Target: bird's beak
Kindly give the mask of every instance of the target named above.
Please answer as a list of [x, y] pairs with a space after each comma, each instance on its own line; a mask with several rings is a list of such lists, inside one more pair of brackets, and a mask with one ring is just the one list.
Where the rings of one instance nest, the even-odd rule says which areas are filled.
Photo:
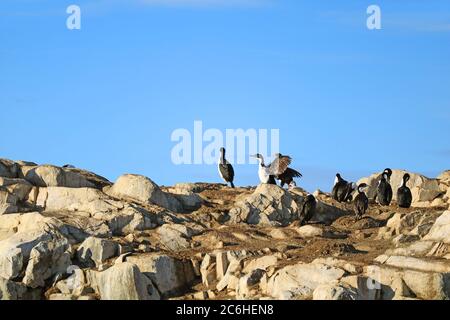
[[255, 158], [257, 158], [257, 155], [250, 155], [250, 157]]

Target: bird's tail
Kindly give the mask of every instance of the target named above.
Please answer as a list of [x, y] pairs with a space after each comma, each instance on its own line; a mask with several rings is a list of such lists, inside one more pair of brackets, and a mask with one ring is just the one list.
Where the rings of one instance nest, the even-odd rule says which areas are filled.
[[231, 188], [235, 188], [235, 186], [233, 182], [230, 182], [231, 186]]

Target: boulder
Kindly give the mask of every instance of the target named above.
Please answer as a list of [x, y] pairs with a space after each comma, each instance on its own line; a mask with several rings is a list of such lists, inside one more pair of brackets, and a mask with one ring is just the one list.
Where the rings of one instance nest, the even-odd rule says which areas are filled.
[[432, 241], [428, 241], [420, 240], [421, 241], [416, 241], [406, 246], [400, 247], [393, 249], [388, 249], [385, 253], [385, 255], [392, 256], [425, 256], [434, 251], [433, 249], [436, 245], [436, 243]]
[[227, 271], [224, 276], [217, 284], [216, 288], [219, 292], [225, 290], [223, 289], [227, 288], [231, 290], [235, 290], [238, 286], [239, 284], [239, 280], [238, 273], [242, 268], [242, 259], [238, 259], [230, 261]]
[[327, 225], [331, 224], [337, 219], [348, 214], [348, 212], [347, 211], [337, 207], [328, 204], [322, 201], [318, 200], [317, 203], [316, 207], [316, 211], [312, 218], [313, 221], [315, 221], [323, 223]]
[[11, 193], [6, 189], [1, 189], [0, 187], [0, 215], [12, 213], [18, 211], [18, 197]]
[[58, 281], [55, 286], [62, 294], [73, 295], [71, 296], [77, 297], [82, 296], [87, 291], [86, 284], [86, 279], [84, 273], [84, 271], [77, 266], [70, 266], [67, 270], [70, 276], [63, 280]]
[[188, 212], [197, 210], [201, 207], [203, 203], [203, 199], [197, 194], [193, 192], [187, 191], [185, 189], [171, 188], [169, 190], [172, 195], [180, 202], [182, 206], [184, 211]]
[[107, 260], [118, 255], [119, 251], [119, 246], [117, 242], [109, 240], [96, 238], [97, 237], [89, 237], [81, 244], [77, 251], [77, 257], [82, 266], [87, 267], [99, 267]]
[[427, 272], [444, 273], [450, 273], [450, 262], [446, 259], [440, 259], [420, 258], [404, 256], [392, 256], [382, 255], [373, 260], [376, 262], [393, 267], [423, 271]]
[[314, 290], [313, 295], [313, 300], [323, 300], [321, 301], [330, 300], [357, 300], [358, 294], [355, 288], [353, 288], [350, 286], [336, 281], [328, 284], [323, 284], [319, 286]]
[[20, 169], [20, 165], [17, 163], [13, 161], [5, 159], [0, 159], [0, 177], [13, 178], [17, 178], [19, 174]]
[[64, 168], [64, 171], [67, 172], [76, 174], [76, 175], [84, 177], [88, 182], [92, 184], [94, 188], [101, 190], [106, 187], [112, 185], [112, 183], [107, 179], [92, 172], [84, 170], [77, 168]]
[[413, 206], [417, 203], [421, 203], [425, 202], [426, 203], [426, 207], [430, 206], [429, 202], [431, 202], [437, 198], [442, 192], [441, 191], [438, 186], [436, 189], [426, 189], [418, 186], [412, 188], [411, 191], [413, 199]]
[[268, 281], [266, 291], [265, 293], [276, 299], [283, 300], [289, 300], [298, 298], [307, 299], [312, 299], [314, 291], [318, 286], [329, 283], [335, 280], [338, 280], [344, 276], [345, 272], [344, 270], [318, 263], [312, 264], [299, 264], [287, 266], [277, 271]]
[[450, 244], [450, 211], [445, 211], [435, 222], [430, 231], [425, 237], [424, 240], [443, 242], [447, 244]]
[[184, 293], [188, 288], [191, 283], [195, 280], [195, 276], [192, 264], [189, 260], [181, 260], [162, 253], [151, 253], [149, 254], [135, 255], [127, 257], [126, 261], [137, 265], [142, 273], [152, 280], [153, 283], [163, 297], [169, 297], [175, 295]]
[[357, 263], [352, 263], [348, 261], [331, 257], [327, 257], [329, 258], [318, 258], [313, 261], [314, 264], [324, 264], [333, 267], [339, 268], [351, 274], [357, 274], [362, 273], [363, 269], [361, 265]]
[[28, 294], [28, 290], [26, 286], [21, 283], [14, 282], [0, 277], [0, 300], [22, 300], [27, 299], [27, 300], [31, 298]]
[[74, 172], [58, 167], [50, 165], [43, 165], [32, 168], [26, 172], [25, 179], [34, 185], [40, 187], [57, 187], [80, 188], [92, 188], [96, 186], [87, 180], [84, 176], [78, 173]]
[[392, 215], [392, 216], [387, 222], [386, 226], [379, 229], [378, 236], [381, 239], [390, 239], [400, 235], [424, 237], [430, 230], [433, 225], [436, 218], [440, 213], [442, 211], [431, 211], [418, 210], [410, 212], [398, 212]]
[[194, 183], [178, 183], [173, 187], [178, 191], [174, 193], [177, 193], [179, 192], [184, 193], [199, 193], [205, 190], [205, 187], [201, 185]]
[[[14, 178], [8, 178], [0, 177], [0, 188], [2, 187], [12, 195], [19, 201], [24, 201], [28, 199], [29, 194], [33, 187], [29, 182], [23, 179]], [[1, 199], [0, 202], [2, 201]]]
[[450, 170], [447, 170], [443, 172], [436, 178], [442, 182], [446, 183], [446, 182], [450, 183]]
[[56, 275], [61, 275], [66, 273], [67, 269], [71, 264], [71, 259], [70, 246], [67, 240], [60, 235], [54, 233], [51, 240], [41, 241], [31, 250], [23, 281], [24, 284], [31, 288], [44, 287], [46, 280]]
[[269, 226], [286, 225], [298, 218], [298, 213], [299, 207], [291, 194], [287, 191], [275, 185], [265, 184], [260, 184], [252, 194], [246, 198], [237, 202], [234, 208], [231, 209], [229, 213], [232, 223], [238, 223], [243, 222], [255, 225], [265, 225]]
[[[157, 215], [149, 213], [149, 212], [139, 207], [133, 205], [125, 204], [124, 209], [120, 210], [117, 214], [112, 215], [107, 213], [102, 219], [106, 221], [113, 234], [118, 235], [126, 235], [137, 231], [141, 231], [148, 230], [156, 228], [160, 224], [159, 219]], [[96, 215], [97, 219], [101, 216]]]
[[73, 212], [84, 212], [93, 215], [101, 213], [107, 213], [121, 209], [124, 207], [123, 203], [114, 200], [100, 191], [93, 188], [77, 188], [55, 187], [50, 187], [46, 188], [40, 188], [36, 204], [48, 212], [66, 211]]
[[208, 287], [212, 285], [213, 282], [217, 279], [216, 276], [216, 261], [215, 257], [209, 254], [206, 254], [202, 261], [201, 265], [200, 266], [200, 272], [203, 284]]
[[387, 266], [379, 266], [372, 265], [364, 267], [364, 275], [369, 279], [368, 284], [375, 290], [379, 290], [379, 299], [386, 300], [391, 300], [397, 295], [396, 292], [398, 289], [398, 285], [401, 279], [413, 297], [426, 300], [441, 300], [449, 298], [450, 290], [450, 284], [447, 274], [442, 273], [430, 272], [398, 268]]
[[309, 225], [304, 225], [306, 226], [298, 227], [294, 227], [293, 230], [295, 230], [298, 234], [300, 237], [304, 238], [321, 237], [324, 235], [324, 231], [321, 227], [317, 226]]
[[127, 198], [142, 203], [147, 203], [154, 204], [175, 212], [182, 212], [183, 208], [180, 202], [172, 195], [161, 190], [158, 185], [148, 178], [140, 175], [127, 174], [119, 177], [112, 187], [108, 192], [112, 195], [119, 198]]
[[0, 277], [7, 279], [13, 279], [19, 276], [22, 271], [27, 265], [32, 249], [40, 243], [40, 242], [52, 240], [52, 233], [40, 230], [34, 230], [27, 232], [19, 232], [4, 240], [0, 241]]
[[263, 276], [265, 275], [265, 271], [261, 269], [255, 269], [249, 273], [239, 279], [238, 285], [236, 289], [236, 297], [239, 299], [245, 299], [255, 295], [259, 288], [259, 284]]
[[113, 266], [105, 271], [101, 272], [93, 271], [88, 271], [87, 276], [88, 280], [91, 285], [99, 295], [102, 300], [160, 300], [159, 293], [153, 285], [150, 279], [140, 272], [139, 268], [134, 264], [128, 262], [124, 262]]
[[160, 238], [161, 244], [169, 250], [172, 251], [178, 251], [185, 250], [190, 248], [190, 240], [192, 236], [193, 236], [199, 233], [193, 229], [183, 225], [179, 224], [165, 224], [159, 228], [158, 228], [157, 232]]
[[244, 267], [242, 271], [247, 274], [250, 273], [255, 270], [259, 269], [264, 271], [271, 267], [275, 267], [277, 264], [279, 258], [275, 255], [268, 255], [262, 257], [256, 258], [252, 258], [246, 261], [244, 261]]

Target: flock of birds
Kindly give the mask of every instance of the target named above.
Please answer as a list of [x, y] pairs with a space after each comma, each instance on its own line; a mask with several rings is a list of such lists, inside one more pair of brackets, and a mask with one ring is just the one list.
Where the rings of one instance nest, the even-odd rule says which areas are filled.
[[[277, 185], [277, 180], [280, 181], [280, 186], [283, 187], [287, 184], [290, 188], [296, 186], [294, 179], [302, 177], [301, 173], [289, 167], [292, 162], [292, 158], [288, 156], [277, 153], [273, 162], [266, 166], [264, 158], [261, 154], [257, 154], [251, 157], [257, 158], [259, 162], [258, 175], [261, 183]], [[365, 192], [369, 186], [365, 183], [357, 184], [344, 180], [338, 172], [332, 191], [332, 198], [340, 203], [353, 202], [355, 215], [357, 220], [361, 219], [365, 214], [369, 207], [369, 200]], [[375, 199], [381, 206], [389, 206], [393, 197], [393, 190], [390, 181], [393, 171], [388, 168], [383, 171], [378, 184]], [[218, 168], [220, 176], [226, 183], [230, 183], [231, 187], [234, 188], [234, 177], [235, 175], [233, 167], [226, 159], [226, 150], [221, 147]], [[409, 208], [412, 203], [412, 195], [411, 191], [406, 184], [410, 180], [410, 176], [407, 172], [403, 177], [402, 182], [397, 191], [397, 203], [400, 208]], [[313, 195], [309, 194], [305, 198], [300, 209], [300, 213], [299, 218], [302, 225], [308, 222], [315, 213], [317, 202]], [[357, 193], [354, 200], [352, 195], [356, 189]]]

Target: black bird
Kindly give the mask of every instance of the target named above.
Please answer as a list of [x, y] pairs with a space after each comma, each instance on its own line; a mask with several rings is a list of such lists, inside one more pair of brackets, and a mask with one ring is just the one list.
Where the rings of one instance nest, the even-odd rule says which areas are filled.
[[316, 212], [317, 202], [314, 196], [310, 194], [305, 198], [304, 198], [300, 212], [299, 217], [300, 224], [303, 225], [310, 221]]
[[296, 170], [289, 167], [293, 159], [289, 156], [283, 155], [279, 153], [275, 153], [275, 159], [270, 166], [270, 170], [277, 180], [280, 180], [280, 184], [282, 188], [286, 183], [289, 186], [295, 186], [294, 178], [298, 178], [302, 177], [302, 174]]
[[355, 196], [354, 207], [357, 220], [360, 220], [363, 216], [367, 210], [369, 205], [369, 201], [368, 198], [364, 192], [364, 189], [368, 187], [367, 183], [362, 183], [357, 187], [358, 193], [356, 197]]
[[383, 173], [377, 189], [377, 198], [380, 205], [387, 206], [391, 204], [393, 193], [392, 188], [389, 182], [389, 173], [385, 171]]
[[347, 201], [348, 198], [351, 193], [350, 190], [352, 190], [352, 184], [343, 179], [339, 173], [335, 175], [337, 176], [336, 177], [334, 186], [332, 190], [332, 195], [333, 199], [339, 202], [342, 202]]
[[226, 183], [230, 183], [231, 187], [235, 188], [233, 181], [234, 181], [234, 175], [235, 175], [233, 167], [226, 159], [225, 156], [226, 152], [225, 148], [221, 148], [220, 151], [220, 158], [218, 163], [218, 167], [219, 173], [221, 177]]
[[410, 188], [408, 188], [406, 184], [410, 180], [410, 176], [407, 172], [403, 177], [402, 183], [397, 192], [397, 200], [399, 207], [404, 208], [409, 208], [411, 207], [412, 199], [412, 194]]
[[352, 197], [353, 192], [357, 189], [357, 187], [355, 183], [350, 182], [347, 184], [346, 193], [346, 194], [344, 198], [343, 202], [351, 202], [353, 199], [353, 195]]
[[277, 177], [278, 180], [280, 180], [280, 184], [282, 188], [286, 184], [289, 186], [294, 186], [296, 185], [294, 179], [295, 178], [299, 178], [303, 177], [302, 174], [294, 169], [290, 168], [287, 168], [285, 172], [278, 176]]
[[[379, 184], [384, 174], [387, 174], [387, 178], [386, 179], [388, 183], [390, 183], [390, 179], [393, 173], [393, 172], [390, 168], [386, 168], [380, 176], [378, 177], [377, 182]], [[374, 201], [376, 201], [378, 196], [378, 192], [376, 192], [374, 197]]]

